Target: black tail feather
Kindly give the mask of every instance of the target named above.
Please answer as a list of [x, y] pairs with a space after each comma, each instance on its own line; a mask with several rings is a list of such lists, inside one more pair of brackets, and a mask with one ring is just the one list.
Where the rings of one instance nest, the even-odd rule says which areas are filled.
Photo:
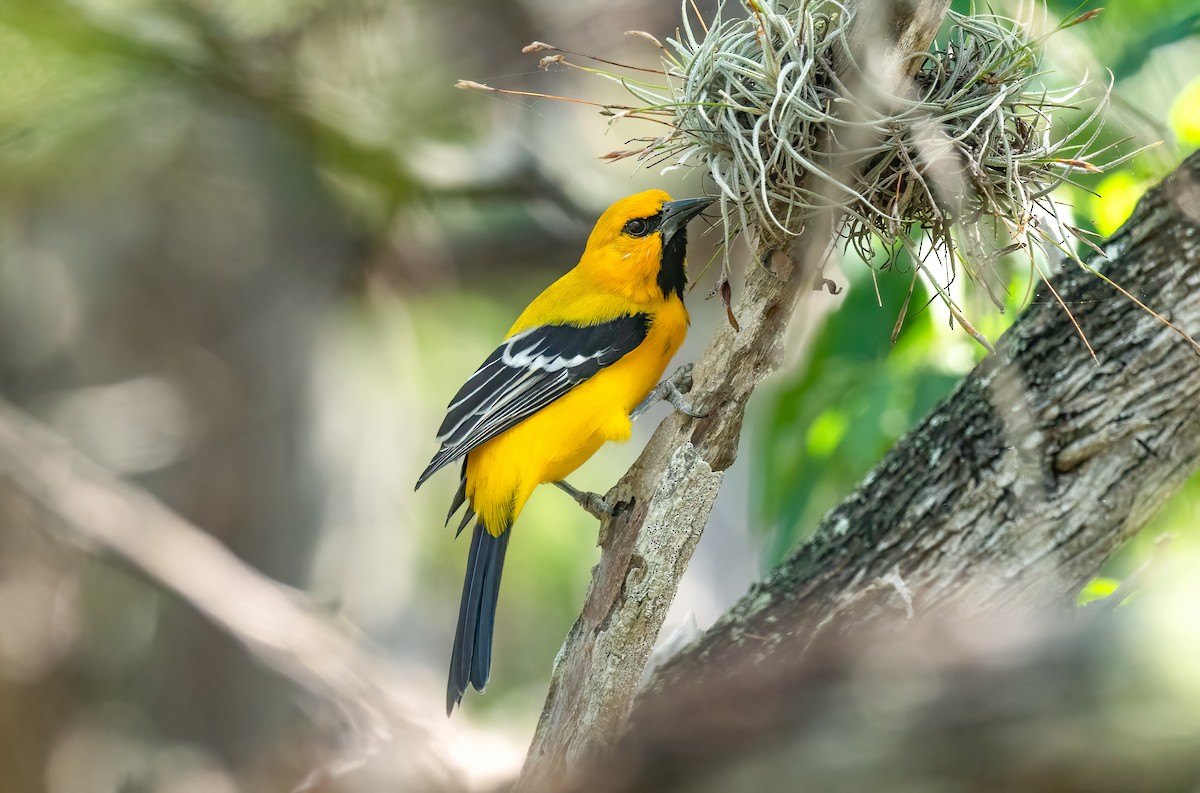
[[460, 703], [469, 683], [482, 692], [489, 678], [496, 607], [506, 549], [511, 531], [507, 530], [494, 538], [479, 521], [474, 528], [464, 584], [450, 666], [447, 693], [447, 714], [451, 713], [455, 705]]
[[492, 654], [492, 643], [499, 590], [510, 530], [505, 532], [495, 540], [496, 549], [491, 562], [485, 572], [481, 600], [479, 606], [479, 617], [476, 626], [475, 651], [471, 663], [471, 684], [479, 691], [483, 691], [489, 679]]

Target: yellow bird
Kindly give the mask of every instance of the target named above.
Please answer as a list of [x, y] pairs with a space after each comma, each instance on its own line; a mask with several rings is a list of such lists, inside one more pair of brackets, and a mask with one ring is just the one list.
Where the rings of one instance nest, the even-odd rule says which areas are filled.
[[461, 482], [446, 523], [464, 503], [469, 503], [458, 532], [475, 519], [450, 667], [447, 695], [447, 714], [460, 702], [469, 683], [482, 692], [490, 675], [493, 627], [501, 575], [511, 527], [536, 486], [554, 482], [594, 515], [613, 511], [597, 494], [578, 491], [563, 481], [607, 441], [625, 441], [631, 436], [631, 421], [657, 397], [694, 416], [673, 379], [655, 386], [684, 339], [689, 320], [683, 301], [687, 222], [712, 202], [708, 197], [673, 201], [665, 191], [650, 190], [623, 199], [610, 206], [597, 221], [578, 264], [534, 299], [516, 321], [501, 344], [456, 393], [438, 433], [439, 450], [417, 482], [417, 488], [438, 469], [465, 456]]

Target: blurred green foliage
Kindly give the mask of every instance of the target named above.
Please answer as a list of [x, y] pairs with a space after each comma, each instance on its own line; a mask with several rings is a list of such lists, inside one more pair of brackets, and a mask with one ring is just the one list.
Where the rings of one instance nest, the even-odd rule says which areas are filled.
[[[822, 512], [848, 492], [905, 431], [951, 389], [959, 377], [934, 360], [935, 332], [926, 289], [905, 272], [884, 272], [877, 278], [878, 298], [870, 276], [860, 267], [839, 307], [828, 316], [808, 351], [809, 359], [783, 386], [772, 389], [769, 411], [760, 425], [757, 437], [762, 474], [753, 478], [767, 525], [774, 526], [767, 552], [769, 565], [782, 558], [804, 532], [814, 527]], [[911, 311], [893, 346], [890, 341], [895, 321], [912, 285]]]

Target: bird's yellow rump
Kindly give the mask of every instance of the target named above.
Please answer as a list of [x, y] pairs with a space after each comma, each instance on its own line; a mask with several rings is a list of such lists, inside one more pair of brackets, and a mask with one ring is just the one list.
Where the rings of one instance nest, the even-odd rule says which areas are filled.
[[447, 520], [466, 502], [466, 514], [458, 530], [475, 521], [450, 669], [447, 697], [448, 713], [459, 702], [469, 683], [481, 692], [489, 678], [494, 617], [504, 558], [513, 523], [536, 486], [554, 482], [583, 500], [584, 496], [562, 481], [608, 441], [625, 441], [631, 434], [631, 412], [648, 397], [685, 338], [689, 318], [683, 303], [687, 222], [711, 202], [705, 198], [674, 201], [662, 190], [650, 190], [622, 199], [605, 211], [594, 227], [578, 264], [534, 299], [510, 329], [504, 341], [472, 375], [452, 400], [438, 435], [440, 449], [418, 481], [417, 487], [442, 466], [464, 457], [461, 483]]

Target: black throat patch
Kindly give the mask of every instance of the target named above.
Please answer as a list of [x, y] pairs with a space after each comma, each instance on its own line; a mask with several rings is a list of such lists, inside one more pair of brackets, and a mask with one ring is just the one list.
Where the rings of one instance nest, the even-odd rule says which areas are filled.
[[664, 242], [663, 247], [660, 270], [657, 277], [657, 281], [665, 299], [672, 293], [676, 294], [682, 302], [684, 289], [687, 284], [687, 277], [685, 267], [685, 261], [687, 242], [686, 229], [680, 228], [671, 238], [669, 242]]

